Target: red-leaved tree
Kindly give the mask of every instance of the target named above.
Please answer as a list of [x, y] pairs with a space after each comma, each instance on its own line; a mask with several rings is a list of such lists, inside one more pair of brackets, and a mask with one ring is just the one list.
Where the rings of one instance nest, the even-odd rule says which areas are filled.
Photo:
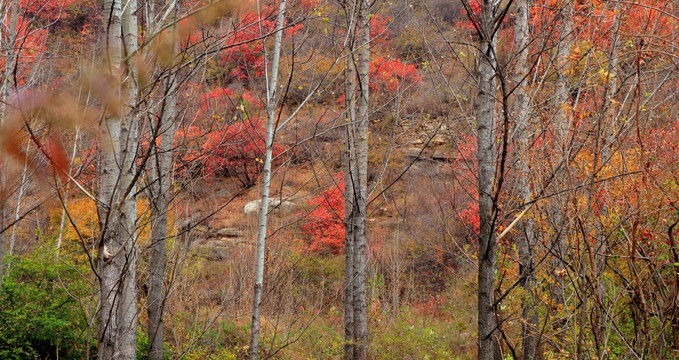
[[[264, 51], [263, 43], [261, 39], [275, 30], [276, 26], [276, 21], [272, 18], [263, 18], [254, 13], [248, 13], [241, 16], [240, 20], [233, 33], [227, 40], [225, 45], [226, 49], [222, 55], [221, 63], [229, 69], [228, 75], [243, 80], [264, 75], [265, 66]], [[297, 24], [285, 30], [283, 34], [290, 36], [302, 28], [302, 24]]]
[[371, 90], [381, 91], [385, 91], [391, 94], [395, 94], [400, 89], [404, 89], [412, 85], [420, 82], [421, 78], [415, 65], [403, 63], [399, 59], [393, 60], [382, 57], [378, 57], [370, 63], [370, 75], [371, 81], [370, 86]]
[[[262, 103], [248, 91], [244, 90], [239, 93], [227, 88], [217, 88], [198, 96], [197, 123], [178, 129], [175, 136], [175, 144], [180, 151], [177, 151], [176, 162], [178, 174], [190, 177], [200, 176], [210, 180], [217, 176], [227, 176], [237, 180], [245, 187], [253, 186], [262, 168], [265, 145], [265, 131], [263, 122], [253, 114], [262, 107]], [[274, 156], [281, 154], [281, 146], [274, 146]]]
[[344, 188], [344, 177], [343, 173], [339, 173], [335, 178], [334, 186], [308, 201], [307, 204], [313, 207], [313, 210], [304, 216], [306, 222], [301, 226], [303, 231], [309, 236], [309, 250], [320, 253], [326, 253], [339, 254], [344, 250], [345, 230], [344, 224], [345, 210], [344, 195], [342, 191]]

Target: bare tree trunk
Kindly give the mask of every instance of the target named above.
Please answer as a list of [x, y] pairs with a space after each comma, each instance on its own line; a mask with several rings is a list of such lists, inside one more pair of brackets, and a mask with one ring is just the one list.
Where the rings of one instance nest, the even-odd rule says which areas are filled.
[[[23, 165], [22, 174], [19, 186], [19, 191], [17, 197], [17, 203], [15, 209], [14, 223], [10, 237], [9, 254], [10, 256], [14, 254], [15, 239], [16, 233], [16, 223], [20, 217], [21, 204], [25, 190], [28, 170], [28, 158], [26, 158]], [[30, 150], [30, 146], [31, 142], [30, 139], [27, 141], [25, 153], [28, 154]]]
[[[123, 171], [121, 175], [121, 182], [129, 192], [125, 196], [122, 207], [125, 220], [124, 235], [127, 240], [124, 246], [128, 264], [127, 273], [124, 278], [121, 302], [125, 327], [121, 333], [121, 351], [127, 359], [132, 359], [136, 357], [137, 322], [137, 294], [136, 277], [137, 259], [136, 226], [137, 206], [135, 194], [136, 189], [134, 176], [136, 172], [136, 158], [138, 139], [138, 115], [137, 111], [138, 89], [136, 67], [128, 61], [128, 105], [131, 109], [122, 124], [121, 133], [121, 152], [123, 160]], [[129, 55], [137, 49], [138, 34], [137, 17], [137, 0], [125, 0], [123, 10], [123, 20], [122, 25], [125, 56]]]
[[[530, 37], [529, 26], [529, 19], [530, 5], [528, 0], [515, 0], [516, 20], [514, 30], [514, 39], [516, 54], [514, 69], [514, 77], [516, 86], [512, 112], [516, 123], [514, 138], [519, 158], [517, 162], [517, 191], [524, 204], [531, 201], [531, 190], [528, 165], [529, 135], [526, 130], [529, 118], [530, 99], [526, 90], [529, 67], [528, 62], [528, 46]], [[534, 258], [533, 249], [535, 245], [535, 233], [534, 224], [532, 218], [527, 218], [522, 225], [522, 230], [518, 237], [519, 269], [520, 286], [524, 289], [525, 293], [522, 303], [522, 336], [523, 360], [531, 360], [536, 358], [539, 335], [539, 328], [534, 286], [535, 288]]]
[[279, 9], [273, 53], [272, 68], [267, 84], [267, 117], [264, 164], [262, 180], [261, 202], [258, 223], [258, 233], [256, 249], [256, 261], [251, 338], [250, 351], [249, 356], [251, 360], [259, 359], [260, 316], [263, 285], [263, 278], [266, 244], [269, 198], [275, 126], [275, 118], [277, 103], [277, 86], [283, 30], [285, 19], [285, 12], [286, 0], [281, 0]]
[[152, 160], [156, 162], [152, 167], [151, 173], [156, 172], [150, 181], [156, 183], [151, 209], [151, 248], [148, 301], [148, 322], [149, 360], [163, 360], [163, 317], [165, 301], [164, 290], [165, 261], [169, 204], [172, 166], [172, 151], [175, 128], [174, 119], [176, 115], [176, 97], [173, 83], [171, 79], [166, 79], [166, 102], [163, 115], [160, 146]]
[[478, 92], [476, 100], [477, 144], [478, 182], [480, 227], [479, 238], [478, 303], [478, 359], [483, 360], [492, 360], [499, 349], [496, 339], [496, 322], [494, 304], [494, 286], [497, 252], [497, 240], [494, 221], [496, 209], [494, 203], [495, 160], [496, 153], [495, 142], [496, 70], [495, 44], [496, 46], [494, 13], [496, 6], [495, 1], [483, 0], [479, 24], [480, 50], [478, 61]]
[[[164, 79], [161, 118], [157, 126], [157, 131], [160, 138], [160, 144], [149, 164], [149, 180], [152, 189], [151, 210], [151, 248], [148, 301], [148, 319], [147, 326], [149, 347], [148, 354], [149, 360], [162, 360], [164, 356], [163, 344], [164, 336], [163, 318], [165, 303], [164, 279], [165, 275], [166, 242], [168, 234], [168, 216], [170, 196], [171, 177], [175, 131], [175, 120], [177, 113], [177, 94], [176, 75], [172, 74], [174, 62], [173, 60], [169, 69], [170, 74]], [[178, 30], [176, 24], [172, 30], [173, 41], [172, 58], [176, 58], [178, 51]], [[168, 1], [169, 5], [174, 7], [174, 16], [172, 21], [178, 21], [179, 1]]]
[[366, 280], [367, 252], [367, 172], [369, 109], [370, 17], [369, 13], [370, 5], [368, 0], [350, 1], [345, 11], [349, 17], [347, 22], [349, 41], [347, 64], [345, 71], [346, 84], [345, 89], [347, 118], [345, 152], [345, 279], [345, 359], [367, 359], [369, 336], [367, 322]]
[[[135, 68], [127, 66], [129, 71], [127, 85], [127, 92], [123, 98], [133, 110], [123, 116], [113, 114], [103, 122], [99, 196], [100, 236], [99, 253], [100, 298], [98, 359], [134, 359], [136, 355], [136, 330], [137, 322], [136, 291], [136, 270], [137, 260], [136, 237], [136, 204], [134, 179], [136, 167], [135, 162], [137, 143], [137, 114], [135, 110], [138, 93]], [[127, 55], [136, 50], [137, 42], [136, 0], [128, 0], [123, 3], [119, 0], [108, 0], [104, 3], [107, 29], [107, 53], [110, 69], [114, 76], [121, 76], [123, 49]], [[121, 109], [120, 114], [125, 113], [125, 109]]]
[[[6, 39], [2, 39], [2, 44], [6, 50], [6, 59], [4, 71], [4, 76], [0, 90], [0, 99], [2, 99], [2, 104], [0, 104], [0, 126], [4, 123], [6, 112], [6, 103], [9, 91], [12, 81], [12, 73], [15, 66], [16, 55], [15, 51], [17, 36], [18, 8], [18, 0], [13, 0], [11, 4], [10, 17], [9, 32]], [[7, 167], [0, 174], [0, 193], [3, 197], [0, 200], [0, 223], [0, 230], [4, 230], [5, 224], [5, 218], [7, 211], [7, 194], [5, 193], [7, 184]], [[2, 287], [2, 281], [4, 274], [4, 269], [5, 265], [4, 261], [6, 240], [5, 231], [0, 234], [0, 294]]]
[[[56, 253], [57, 259], [59, 256], [61, 245], [63, 238], [63, 233], [65, 225], [66, 215], [68, 202], [69, 188], [70, 183], [66, 184], [66, 185], [63, 197], [63, 206], [60, 221], [59, 231], [57, 240]], [[70, 174], [72, 163], [76, 156], [80, 130], [79, 127], [76, 127], [75, 135], [68, 170]]]
[[[569, 60], [573, 43], [573, 10], [571, 2], [564, 2], [564, 7], [561, 11], [561, 19], [563, 24], [557, 46], [556, 91], [555, 103], [556, 111], [555, 122], [557, 146], [557, 155], [566, 167], [568, 163], [567, 159], [570, 155], [571, 148], [569, 115], [567, 109], [569, 102], [570, 92], [569, 79], [567, 75], [569, 67]], [[551, 261], [552, 268], [551, 274], [554, 280], [551, 290], [551, 295], [557, 305], [565, 306], [564, 285], [564, 278], [556, 274], [564, 268], [565, 247], [564, 238], [568, 235], [563, 232], [565, 225], [564, 213], [568, 194], [559, 196], [553, 210], [556, 236], [553, 246], [553, 257]], [[569, 186], [562, 181], [560, 176], [556, 176], [558, 188], [562, 189]], [[555, 330], [560, 331], [565, 324], [563, 320], [557, 318]], [[563, 167], [560, 172], [565, 171]]]
[[353, 232], [355, 219], [354, 212], [354, 199], [353, 174], [356, 174], [354, 154], [355, 142], [353, 130], [356, 119], [356, 92], [357, 88], [356, 69], [356, 5], [356, 1], [347, 1], [345, 11], [347, 18], [347, 34], [349, 43], [347, 47], [347, 54], [345, 72], [345, 105], [346, 117], [344, 159], [345, 163], [344, 178], [345, 220], [345, 282], [344, 315], [345, 335], [344, 360], [353, 360], [355, 352], [354, 315], [354, 237]]
[[[347, 124], [347, 133], [345, 143], [345, 161], [346, 167], [344, 175], [345, 189], [344, 187], [345, 205], [345, 287], [344, 310], [345, 337], [344, 356], [346, 360], [354, 359], [355, 347], [354, 322], [354, 313], [353, 309], [354, 297], [354, 245], [353, 228], [354, 220], [353, 211], [354, 207], [353, 202], [354, 195], [353, 188], [352, 173], [351, 169], [353, 165], [352, 155], [353, 141], [350, 128], [351, 124]], [[355, 88], [355, 76], [350, 81], [347, 78], [347, 94], [351, 94], [352, 99], [355, 90], [348, 91]], [[353, 113], [347, 118], [352, 124], [355, 117], [355, 111], [353, 107], [347, 109], [347, 113]], [[355, 74], [355, 70], [347, 70], [353, 67], [353, 63], [348, 65], [345, 73], [350, 73]], [[353, 103], [353, 100], [347, 100], [347, 103]]]
[[357, 61], [355, 65], [357, 81], [356, 120], [350, 124], [352, 146], [350, 159], [353, 163], [350, 167], [351, 188], [352, 192], [351, 229], [352, 242], [351, 247], [352, 294], [353, 350], [353, 359], [367, 359], [368, 355], [369, 334], [367, 320], [366, 278], [367, 260], [367, 186], [369, 119], [369, 75], [370, 53], [369, 47], [370, 37], [370, 5], [369, 0], [360, 0], [357, 8], [356, 47]]
[[[0, 96], [4, 101], [7, 97], [13, 80], [12, 76], [16, 63], [17, 55], [15, 51], [17, 39], [18, 13], [18, 0], [11, 1], [9, 32], [3, 44], [3, 45], [6, 50], [6, 61], [4, 71], [4, 76], [2, 84], [0, 88]], [[6, 103], [3, 101], [2, 106], [4, 116]], [[0, 122], [4, 122], [4, 117]]]

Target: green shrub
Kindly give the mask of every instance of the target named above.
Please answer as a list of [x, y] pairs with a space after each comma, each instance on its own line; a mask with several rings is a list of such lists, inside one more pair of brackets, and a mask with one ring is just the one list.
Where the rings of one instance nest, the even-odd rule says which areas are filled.
[[[58, 261], [47, 252], [43, 254], [38, 250], [29, 257], [11, 262], [11, 269], [2, 281], [2, 293], [0, 297], [0, 359], [80, 359], [85, 357], [88, 346], [93, 350], [95, 345], [94, 340], [88, 343], [87, 318], [85, 311], [81, 306], [80, 300], [87, 298], [84, 303], [89, 303], [90, 287], [82, 273], [88, 273], [88, 269], [83, 267], [80, 271], [75, 267]], [[90, 334], [96, 334], [95, 328]]]

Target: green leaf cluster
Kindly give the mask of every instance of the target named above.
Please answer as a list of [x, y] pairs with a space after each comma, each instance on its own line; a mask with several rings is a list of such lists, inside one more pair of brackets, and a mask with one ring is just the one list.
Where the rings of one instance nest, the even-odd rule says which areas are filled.
[[76, 267], [56, 260], [52, 254], [36, 255], [41, 251], [36, 251], [32, 256], [10, 262], [10, 270], [3, 280], [0, 298], [0, 359], [80, 359], [85, 357], [89, 346], [91, 355], [95, 346], [94, 340], [88, 341], [88, 329], [86, 311], [81, 306], [81, 301], [90, 295], [92, 290], [89, 284]]

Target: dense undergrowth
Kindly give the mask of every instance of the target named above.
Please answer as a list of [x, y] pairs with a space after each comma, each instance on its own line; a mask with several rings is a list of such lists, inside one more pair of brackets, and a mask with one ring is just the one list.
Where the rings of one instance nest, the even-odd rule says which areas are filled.
[[[95, 290], [86, 262], [76, 266], [66, 254], [59, 257], [43, 248], [39, 248], [31, 253], [11, 260], [9, 273], [3, 283], [0, 305], [0, 358], [5, 359], [54, 359], [79, 359], [96, 354], [96, 330], [92, 325], [91, 299]], [[370, 313], [371, 335], [371, 358], [378, 359], [411, 358], [416, 359], [470, 359], [474, 357], [475, 305], [468, 271], [450, 276], [447, 290], [424, 302], [403, 304], [396, 310], [381, 302], [379, 297], [373, 299]], [[295, 315], [288, 314], [265, 321], [262, 343], [262, 355], [283, 359], [337, 359], [342, 357], [344, 345], [341, 298], [329, 299], [322, 308], [298, 309]], [[249, 344], [249, 316], [245, 314], [240, 316], [227, 315], [215, 318], [210, 327], [172, 327], [172, 337], [186, 340], [174, 347], [170, 344], [166, 345], [166, 358], [172, 358], [228, 360], [246, 358]], [[343, 271], [342, 256], [310, 255], [298, 260], [296, 268], [305, 286], [313, 288], [324, 287], [328, 293], [333, 287], [341, 286]], [[175, 314], [169, 324], [191, 323], [206, 313], [206, 309], [198, 309], [196, 313]], [[144, 359], [148, 344], [143, 328], [139, 328], [138, 345], [139, 359]], [[373, 280], [370, 284], [370, 293], [384, 285]], [[298, 284], [298, 292], [303, 290]]]

